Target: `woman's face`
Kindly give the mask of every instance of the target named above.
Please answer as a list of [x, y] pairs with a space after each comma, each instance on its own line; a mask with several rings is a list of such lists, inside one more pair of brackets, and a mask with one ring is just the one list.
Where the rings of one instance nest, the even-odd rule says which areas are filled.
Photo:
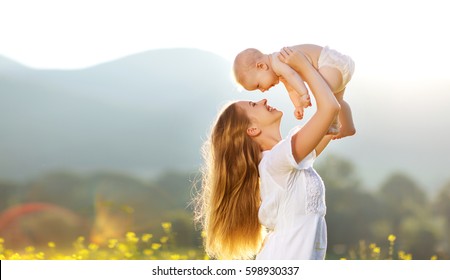
[[240, 101], [236, 104], [244, 111], [249, 118], [253, 124], [258, 125], [261, 129], [265, 126], [268, 126], [278, 122], [279, 125], [283, 113], [272, 107], [268, 105], [266, 99], [263, 99], [258, 102], [248, 101]]

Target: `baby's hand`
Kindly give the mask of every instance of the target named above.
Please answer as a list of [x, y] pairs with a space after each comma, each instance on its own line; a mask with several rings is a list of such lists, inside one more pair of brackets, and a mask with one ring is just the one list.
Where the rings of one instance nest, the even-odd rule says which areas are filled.
[[300, 97], [300, 103], [303, 108], [306, 108], [312, 106], [312, 105], [309, 94], [305, 94]]
[[296, 119], [301, 120], [303, 118], [304, 108], [301, 106], [299, 106], [295, 108], [294, 114]]

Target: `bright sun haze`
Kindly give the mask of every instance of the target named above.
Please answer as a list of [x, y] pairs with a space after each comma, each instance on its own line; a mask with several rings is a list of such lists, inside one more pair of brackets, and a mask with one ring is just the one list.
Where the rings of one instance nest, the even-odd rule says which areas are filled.
[[83, 68], [132, 54], [158, 48], [198, 48], [218, 54], [231, 61], [236, 53], [246, 47], [255, 47], [267, 52], [274, 52], [286, 45], [309, 43], [328, 45], [351, 55], [357, 62], [358, 75], [370, 77], [393, 75], [402, 79], [413, 79], [421, 77], [444, 78], [446, 68], [450, 61], [450, 55], [443, 50], [450, 49], [445, 30], [450, 24], [449, 19], [440, 1], [395, 1], [383, 0], [370, 3], [355, 1], [227, 1], [218, 3], [204, 0], [133, 1], [87, 1], [29, 0], [4, 0], [0, 5], [0, 54], [34, 68], [53, 68], [60, 69]]

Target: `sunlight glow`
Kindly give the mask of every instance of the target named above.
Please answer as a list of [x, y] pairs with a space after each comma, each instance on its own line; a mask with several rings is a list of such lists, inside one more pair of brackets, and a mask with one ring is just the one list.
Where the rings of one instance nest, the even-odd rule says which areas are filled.
[[295, 1], [291, 0], [271, 1], [236, 1], [213, 2], [204, 0], [193, 0], [145, 1], [141, 0], [121, 1], [89, 0], [73, 1], [43, 0], [4, 0], [0, 5], [0, 54], [34, 68], [83, 68], [132, 54], [160, 48], [197, 48], [211, 51], [231, 61], [236, 53], [247, 47], [256, 47], [265, 52], [278, 51], [282, 46], [306, 43], [328, 45], [352, 56], [357, 63], [357, 74], [361, 77], [393, 76], [403, 79], [428, 78], [446, 78], [446, 67], [450, 62], [450, 55], [443, 50], [450, 49], [445, 30], [450, 23], [442, 3], [436, 0], [425, 1], [396, 1], [382, 0], [371, 3], [353, 0], [335, 1]]

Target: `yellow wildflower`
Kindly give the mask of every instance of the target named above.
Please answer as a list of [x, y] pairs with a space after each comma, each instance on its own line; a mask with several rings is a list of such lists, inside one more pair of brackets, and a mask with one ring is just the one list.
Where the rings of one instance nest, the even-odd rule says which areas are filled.
[[166, 236], [160, 238], [160, 242], [164, 244], [165, 242], [166, 244], [169, 238]]
[[120, 252], [124, 252], [128, 251], [128, 249], [127, 245], [123, 244], [124, 243], [119, 243], [117, 247]]
[[404, 260], [412, 260], [412, 254], [406, 254]]
[[396, 236], [392, 234], [391, 233], [388, 237], [388, 239], [391, 243], [395, 241], [396, 240]]
[[95, 251], [100, 247], [96, 244], [92, 243], [91, 244], [90, 243], [88, 247], [91, 251]]
[[154, 250], [158, 250], [161, 246], [161, 244], [159, 243], [153, 243], [151, 246], [152, 249]]
[[36, 249], [32, 246], [27, 246], [25, 249], [26, 252], [29, 253], [33, 253], [35, 250]]
[[127, 232], [126, 235], [126, 240], [129, 242], [136, 243], [140, 240], [139, 239], [134, 232]]
[[147, 242], [154, 236], [151, 234], [144, 234], [141, 238], [143, 242]]
[[112, 249], [113, 248], [117, 245], [118, 241], [117, 239], [112, 239], [108, 240], [108, 248]]
[[169, 233], [171, 231], [172, 225], [170, 222], [166, 222], [161, 224], [162, 226], [162, 227], [166, 233]]
[[57, 247], [55, 246], [57, 245], [53, 242], [48, 242], [48, 247], [53, 248]]
[[149, 256], [153, 254], [153, 250], [147, 249], [145, 249], [144, 252], [145, 255]]
[[79, 257], [83, 259], [87, 258], [89, 256], [90, 252], [86, 249], [83, 249], [78, 252], [79, 253]]
[[374, 249], [373, 247], [373, 251], [375, 254], [379, 254], [381, 251], [380, 247], [375, 247]]
[[399, 259], [404, 260], [411, 260], [412, 258], [412, 254], [408, 254], [401, 250], [398, 253], [398, 255]]
[[21, 260], [22, 259], [20, 255], [21, 254], [15, 253], [9, 258], [12, 260]]
[[45, 258], [45, 254], [42, 252], [38, 252], [40, 253], [35, 254], [35, 258], [39, 260], [43, 260]]

